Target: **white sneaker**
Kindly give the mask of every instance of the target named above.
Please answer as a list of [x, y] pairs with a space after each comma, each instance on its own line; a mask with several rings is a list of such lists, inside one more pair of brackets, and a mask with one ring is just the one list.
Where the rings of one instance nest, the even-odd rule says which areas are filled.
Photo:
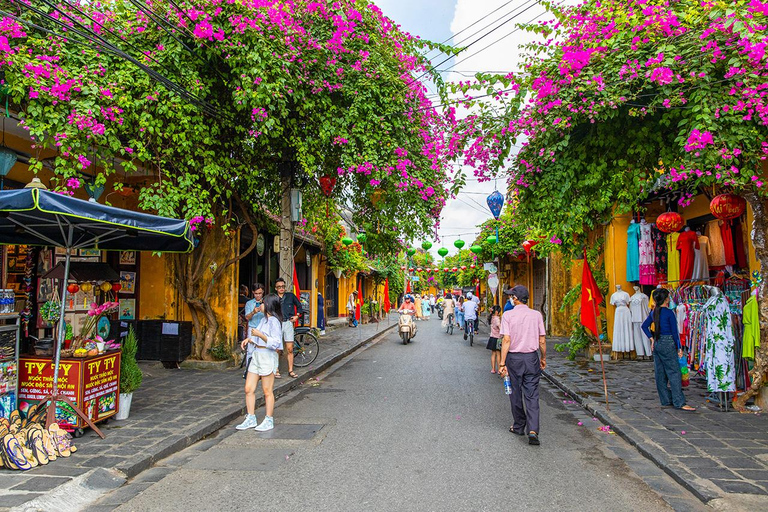
[[272, 417], [267, 416], [259, 425], [255, 427], [255, 430], [259, 432], [264, 432], [272, 430], [274, 427], [274, 421]]
[[240, 424], [235, 427], [238, 430], [246, 430], [255, 427], [258, 423], [256, 415], [247, 414], [244, 421]]

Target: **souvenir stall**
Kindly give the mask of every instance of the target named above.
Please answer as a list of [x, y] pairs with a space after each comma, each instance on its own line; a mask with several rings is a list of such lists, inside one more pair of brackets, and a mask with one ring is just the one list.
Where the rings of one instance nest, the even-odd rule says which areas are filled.
[[616, 308], [613, 323], [613, 358], [633, 358], [650, 355], [648, 339], [638, 327], [652, 306], [651, 292], [657, 287], [670, 289], [671, 306], [676, 313], [681, 340], [686, 352], [681, 364], [686, 386], [690, 377], [701, 379], [710, 395], [710, 400], [719, 403], [724, 410], [735, 392], [749, 386], [749, 371], [754, 359], [754, 347], [759, 344], [759, 326], [757, 320], [757, 288], [761, 278], [758, 272], [750, 273], [746, 201], [735, 194], [720, 194], [708, 201], [708, 212], [701, 208], [704, 198], [700, 196], [699, 207], [681, 213], [669, 211], [654, 215], [649, 207], [648, 220], [638, 215], [634, 215], [627, 228], [626, 281], [633, 285], [634, 293], [631, 297], [618, 283], [609, 303]]
[[36, 247], [41, 246], [63, 249], [63, 260], [42, 277], [54, 280], [47, 301], [38, 309], [42, 321], [53, 327], [55, 338], [49, 355], [36, 354], [32, 357], [17, 358], [19, 396], [24, 398], [26, 408], [39, 412], [43, 407], [33, 404], [35, 400], [47, 405], [46, 426], [55, 422], [76, 429], [88, 425], [99, 435], [104, 436], [93, 422], [110, 417], [117, 409], [117, 389], [119, 378], [120, 346], [103, 339], [110, 329], [110, 316], [114, 315], [118, 307], [114, 294], [120, 290], [119, 275], [107, 275], [109, 266], [95, 261], [89, 271], [85, 262], [72, 262], [81, 251], [127, 251], [190, 252], [194, 246], [188, 222], [100, 205], [94, 201], [84, 201], [37, 188], [29, 189], [0, 191], [0, 244], [19, 244]]

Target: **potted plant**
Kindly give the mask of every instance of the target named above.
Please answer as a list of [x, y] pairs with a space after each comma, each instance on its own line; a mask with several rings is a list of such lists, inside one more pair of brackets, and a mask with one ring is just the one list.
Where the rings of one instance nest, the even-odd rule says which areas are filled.
[[119, 389], [119, 409], [114, 419], [121, 420], [127, 419], [129, 415], [133, 392], [139, 388], [143, 379], [143, 375], [136, 361], [136, 356], [138, 345], [135, 332], [131, 325], [123, 343], [122, 350]]

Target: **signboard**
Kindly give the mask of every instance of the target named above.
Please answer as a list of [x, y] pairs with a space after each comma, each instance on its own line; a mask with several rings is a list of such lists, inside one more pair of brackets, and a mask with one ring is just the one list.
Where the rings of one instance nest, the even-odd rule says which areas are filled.
[[299, 301], [301, 302], [302, 306], [303, 313], [302, 318], [299, 319], [299, 325], [310, 326], [311, 323], [310, 291], [300, 291]]
[[[58, 388], [60, 393], [66, 396], [93, 420], [101, 420], [113, 415], [117, 412], [120, 362], [120, 352], [113, 352], [99, 356], [82, 359], [69, 358], [62, 359], [59, 370]], [[48, 358], [21, 357], [19, 363], [19, 403], [26, 402], [30, 405], [51, 394], [54, 365]], [[63, 402], [58, 402], [56, 421], [63, 425], [76, 428], [86, 426], [76, 414], [73, 409]]]

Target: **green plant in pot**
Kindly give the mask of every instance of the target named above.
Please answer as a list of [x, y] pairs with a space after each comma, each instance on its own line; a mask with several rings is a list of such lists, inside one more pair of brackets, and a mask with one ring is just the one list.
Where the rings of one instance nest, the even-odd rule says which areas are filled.
[[138, 341], [133, 326], [130, 326], [128, 333], [123, 342], [121, 358], [119, 390], [120, 394], [119, 405], [119, 409], [115, 419], [127, 419], [129, 415], [133, 392], [139, 388], [142, 382], [143, 374], [136, 361], [136, 355], [138, 347]]

